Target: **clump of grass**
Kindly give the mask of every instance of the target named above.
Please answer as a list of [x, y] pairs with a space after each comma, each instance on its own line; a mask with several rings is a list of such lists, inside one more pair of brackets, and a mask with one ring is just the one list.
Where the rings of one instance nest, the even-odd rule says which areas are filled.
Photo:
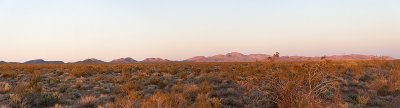
[[143, 108], [163, 108], [161, 107], [170, 108], [185, 108], [189, 107], [188, 102], [181, 94], [176, 94], [164, 93], [160, 91], [157, 91], [154, 95], [146, 99], [142, 103], [140, 107]]
[[41, 80], [41, 74], [40, 70], [35, 70], [29, 74], [29, 85], [32, 86], [36, 86]]
[[105, 79], [105, 76], [101, 75], [102, 74], [97, 74], [95, 78], [95, 81], [101, 81]]
[[194, 107], [197, 108], [211, 108], [212, 106], [211, 102], [208, 101], [207, 95], [203, 94], [199, 94], [198, 96], [197, 94], [196, 100], [194, 104]]
[[37, 84], [32, 85], [29, 83], [20, 83], [15, 87], [13, 91], [15, 100], [16, 100], [15, 103], [21, 102], [18, 100], [21, 100], [28, 105], [32, 107], [39, 107], [41, 103], [40, 104], [42, 97], [41, 93], [42, 91], [42, 87]]
[[167, 102], [166, 104], [166, 100], [167, 100], [169, 99], [166, 99], [170, 97], [166, 96], [167, 95], [159, 91], [158, 91], [146, 101], [142, 104], [142, 106], [143, 108], [150, 107], [155, 107], [160, 108], [164, 106], [166, 106]]
[[84, 79], [86, 78], [82, 77], [79, 77], [81, 78], [77, 78], [75, 82], [75, 86], [74, 87], [78, 89], [82, 87], [84, 83]]
[[3, 94], [9, 92], [11, 89], [11, 85], [9, 83], [5, 82], [0, 82], [0, 94]]
[[105, 105], [103, 105], [107, 108], [133, 108], [134, 106], [134, 100], [132, 100], [129, 98], [122, 98], [118, 97], [118, 99], [117, 97], [115, 103], [108, 103]]
[[57, 103], [61, 100], [61, 98], [60, 94], [55, 92], [49, 93], [50, 92], [46, 92], [42, 94], [41, 101], [41, 105], [47, 106], [51, 106]]
[[63, 84], [59, 86], [61, 87], [58, 88], [58, 92], [63, 93], [65, 93], [68, 89], [69, 87]]
[[356, 99], [356, 104], [362, 107], [366, 105], [369, 101], [370, 98], [367, 96], [357, 96]]
[[18, 94], [11, 94], [10, 97], [9, 105], [13, 108], [27, 108], [31, 107], [29, 105], [29, 101], [25, 98]]
[[122, 78], [120, 78], [124, 81], [129, 81], [131, 77], [131, 73], [130, 73], [129, 69], [124, 69], [122, 72]]
[[83, 96], [79, 101], [79, 107], [87, 108], [88, 107], [95, 107], [96, 105], [97, 100], [95, 96]]
[[70, 72], [70, 74], [76, 77], [80, 77], [85, 76], [85, 72], [81, 69], [77, 68], [73, 68]]
[[216, 98], [212, 98], [209, 100], [211, 103], [212, 108], [222, 108], [222, 104], [220, 99]]

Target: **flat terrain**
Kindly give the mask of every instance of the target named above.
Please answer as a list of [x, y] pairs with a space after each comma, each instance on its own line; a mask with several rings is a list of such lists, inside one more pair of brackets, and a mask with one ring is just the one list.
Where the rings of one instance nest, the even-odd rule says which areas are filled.
[[357, 107], [395, 107], [400, 105], [400, 61], [344, 61], [292, 62], [276, 62], [226, 63], [159, 63], [125, 64], [64, 64], [44, 65], [10, 64], [0, 65], [0, 107], [23, 108], [35, 107], [80, 108], [190, 108], [239, 108], [244, 107], [248, 108], [289, 107], [303, 108], [316, 107], [332, 107], [336, 108]]

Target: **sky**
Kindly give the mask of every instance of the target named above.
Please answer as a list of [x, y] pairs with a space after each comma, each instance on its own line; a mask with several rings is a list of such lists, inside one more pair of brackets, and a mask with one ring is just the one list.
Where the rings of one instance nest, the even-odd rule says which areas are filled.
[[232, 52], [241, 52], [245, 54], [259, 53], [268, 54], [279, 52], [283, 55], [291, 55], [314, 56], [344, 54], [358, 54], [385, 55], [400, 58], [400, 0], [0, 0], [0, 61], [12, 61], [21, 62], [34, 59], [59, 60], [70, 62], [91, 58], [95, 58], [107, 61], [118, 58], [129, 57], [139, 60], [150, 57], [157, 57], [175, 60], [181, 60], [200, 55], [207, 56]]

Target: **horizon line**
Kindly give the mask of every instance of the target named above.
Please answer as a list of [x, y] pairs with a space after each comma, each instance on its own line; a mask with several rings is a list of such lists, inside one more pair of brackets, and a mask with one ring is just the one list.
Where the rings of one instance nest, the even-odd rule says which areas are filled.
[[[139, 62], [151, 58], [158, 58], [167, 60], [172, 61], [183, 61], [187, 60], [191, 58], [198, 57], [210, 57], [218, 55], [226, 55], [232, 53], [239, 53], [244, 55], [261, 54], [271, 56], [274, 54], [253, 53], [246, 54], [242, 53], [233, 51], [234, 52], [231, 52], [223, 54], [219, 53], [220, 54], [208, 55], [209, 56], [203, 55], [191, 56], [190, 58], [182, 59], [175, 60], [166, 58], [158, 57], [147, 57], [141, 60], [133, 58], [134, 57], [122, 57], [116, 58], [109, 60], [104, 60], [94, 57], [89, 57], [85, 59], [76, 61], [72, 61], [56, 60], [49, 60], [42, 58], [38, 58], [30, 59], [22, 61], [10, 61], [0, 60], [0, 61], [5, 62], [18, 63], [22, 63], [35, 60], [53, 61], [61, 61], [65, 63], [72, 63], [86, 60], [90, 59], [94, 59], [99, 60], [106, 62], [110, 62], [117, 59], [130, 58]], [[388, 57], [392, 58], [396, 60], [400, 58], [386, 55], [368, 54], [351, 53], [349, 54], [343, 53], [345, 54], [337, 54], [325, 55], [327, 54], [315, 56], [297, 55], [281, 55], [281, 57], [294, 57], [298, 56], [303, 57], [315, 57], [332, 56], [336, 56], [353, 55], [360, 55], [367, 56], [384, 57]]]

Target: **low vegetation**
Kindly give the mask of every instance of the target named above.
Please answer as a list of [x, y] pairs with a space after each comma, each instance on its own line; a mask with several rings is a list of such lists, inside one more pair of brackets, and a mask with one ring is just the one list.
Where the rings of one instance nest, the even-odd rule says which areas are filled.
[[344, 61], [292, 62], [281, 62], [276, 60], [268, 62], [234, 63], [161, 63], [115, 64], [64, 64], [44, 65], [22, 64], [8, 64], [0, 65], [0, 107], [13, 108], [48, 107], [65, 108], [181, 108], [237, 108], [280, 107], [285, 108], [294, 107], [299, 108], [322, 107], [342, 108], [353, 107], [392, 107], [400, 104], [400, 89], [400, 61], [380, 61], [376, 60], [366, 61]]

